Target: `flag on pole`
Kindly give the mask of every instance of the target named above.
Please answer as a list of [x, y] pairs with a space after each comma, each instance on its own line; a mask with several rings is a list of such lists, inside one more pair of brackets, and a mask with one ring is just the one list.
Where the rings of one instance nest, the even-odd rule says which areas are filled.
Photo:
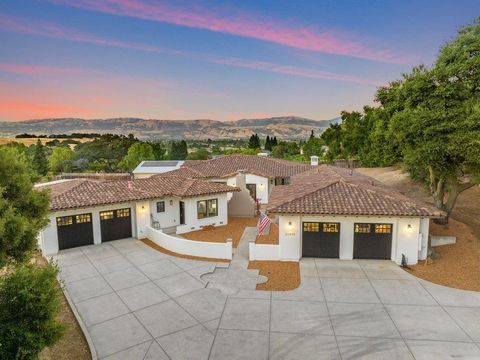
[[270, 220], [267, 215], [263, 212], [261, 212], [260, 215], [260, 219], [258, 227], [258, 234], [260, 235], [264, 235], [264, 232], [266, 228], [270, 222]]

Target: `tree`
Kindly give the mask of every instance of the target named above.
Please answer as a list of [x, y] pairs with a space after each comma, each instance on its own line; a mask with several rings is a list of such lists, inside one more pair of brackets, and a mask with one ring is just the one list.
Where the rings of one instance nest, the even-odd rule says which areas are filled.
[[322, 157], [324, 152], [324, 143], [322, 139], [320, 138], [314, 137], [309, 139], [306, 143], [302, 146], [304, 158], [309, 161], [311, 156], [317, 156]]
[[182, 141], [173, 141], [172, 140], [169, 154], [169, 158], [172, 160], [184, 160], [187, 158], [188, 154], [188, 148], [187, 144], [185, 140], [180, 140]]
[[48, 224], [47, 214], [48, 210], [49, 196], [47, 192], [34, 190], [32, 181], [33, 175], [25, 156], [12, 148], [0, 148], [0, 263], [0, 268], [10, 260], [21, 261], [27, 259], [36, 246], [37, 234], [42, 228]]
[[126, 156], [119, 162], [118, 167], [123, 170], [131, 171], [142, 161], [150, 160], [154, 160], [155, 158], [152, 146], [148, 143], [142, 142], [134, 142], [129, 149]]
[[165, 158], [166, 150], [162, 143], [160, 142], [152, 142], [148, 143], [151, 145], [153, 152], [155, 161], [156, 160], [164, 160]]
[[321, 138], [325, 143], [328, 148], [326, 155], [327, 160], [331, 161], [335, 159], [340, 157], [342, 153], [342, 136], [343, 138], [342, 128], [340, 124], [332, 124], [322, 133]]
[[42, 176], [46, 176], [48, 172], [48, 161], [45, 149], [45, 147], [41, 142], [39, 138], [34, 148], [33, 163], [33, 165], [38, 174]]
[[248, 144], [248, 148], [251, 149], [260, 149], [261, 147], [260, 140], [257, 134], [252, 134], [249, 140]]
[[52, 152], [48, 160], [49, 162], [49, 166], [50, 170], [54, 173], [67, 172], [71, 170], [71, 164], [73, 160], [75, 155], [73, 151], [68, 147], [55, 147]]
[[20, 264], [15, 266], [14, 270], [4, 277], [0, 277], [0, 359], [35, 359], [43, 348], [54, 344], [63, 335], [65, 328], [55, 319], [60, 307], [58, 283], [56, 279], [57, 271], [56, 267], [50, 265], [40, 268], [33, 264]]
[[271, 145], [272, 149], [274, 145], [275, 147], [278, 143], [277, 144], [277, 139], [275, 135], [272, 140], [271, 138]]
[[117, 168], [118, 164], [126, 155], [130, 147], [133, 143], [138, 142], [138, 139], [130, 136], [105, 134], [94, 139], [94, 140], [78, 144], [75, 148], [76, 159], [82, 158], [89, 160], [89, 169], [95, 171], [97, 167], [93, 164], [106, 164], [105, 171], [113, 171]]
[[267, 150], [271, 151], [272, 149], [272, 143], [270, 138], [269, 135], [267, 135], [265, 143], [265, 150]]
[[478, 183], [480, 175], [480, 90], [480, 57], [478, 53], [480, 46], [480, 17], [475, 22], [459, 31], [457, 38], [442, 47], [437, 60], [431, 69], [421, 66], [414, 68], [411, 73], [405, 74], [399, 85], [394, 88], [396, 99], [400, 99], [401, 106], [398, 100], [391, 100], [399, 110], [392, 116], [390, 132], [400, 144], [405, 165], [412, 176], [426, 181], [436, 206], [447, 213], [447, 221], [460, 193]]
[[272, 156], [278, 158], [282, 158], [287, 159], [297, 155], [300, 154], [300, 150], [298, 145], [297, 142], [293, 141], [282, 141], [277, 144], [278, 145], [273, 146], [272, 151]]
[[314, 131], [312, 128], [309, 138], [309, 140], [311, 140], [315, 138]]
[[207, 150], [205, 149], [199, 149], [199, 150], [190, 153], [187, 157], [188, 160], [206, 160], [209, 158], [209, 154]]

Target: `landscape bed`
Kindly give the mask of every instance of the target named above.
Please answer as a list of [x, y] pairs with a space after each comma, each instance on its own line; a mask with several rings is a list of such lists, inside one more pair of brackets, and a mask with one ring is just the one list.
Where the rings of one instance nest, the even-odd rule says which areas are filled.
[[300, 268], [298, 262], [282, 261], [250, 261], [247, 269], [255, 269], [259, 270], [260, 275], [266, 276], [269, 279], [264, 283], [258, 284], [256, 287], [257, 290], [274, 291], [286, 291], [295, 289], [300, 286]]
[[[44, 348], [39, 355], [39, 360], [68, 360], [72, 359], [79, 360], [86, 360], [91, 359], [90, 351], [87, 342], [81, 329], [61, 289], [59, 283], [60, 310], [57, 316], [58, 321], [66, 326], [66, 331], [62, 338], [56, 343], [53, 346]], [[45, 265], [47, 260], [38, 253], [35, 257], [35, 261], [40, 266]]]
[[199, 230], [181, 234], [182, 237], [191, 240], [211, 242], [219, 242], [221, 243], [226, 242], [226, 238], [231, 238], [233, 248], [236, 248], [244, 231], [245, 227], [257, 227], [258, 217], [229, 217], [227, 225], [215, 227], [207, 227], [201, 230]]

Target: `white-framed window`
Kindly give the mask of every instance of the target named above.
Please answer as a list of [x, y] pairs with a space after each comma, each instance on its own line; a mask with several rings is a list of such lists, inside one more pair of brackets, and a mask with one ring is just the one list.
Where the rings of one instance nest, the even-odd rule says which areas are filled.
[[200, 219], [210, 217], [218, 216], [218, 199], [211, 199], [207, 200], [202, 200], [197, 202], [197, 218]]

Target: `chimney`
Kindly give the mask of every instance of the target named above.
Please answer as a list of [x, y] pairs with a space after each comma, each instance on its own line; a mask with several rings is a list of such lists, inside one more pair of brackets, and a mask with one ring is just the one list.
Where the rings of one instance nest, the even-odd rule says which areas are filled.
[[310, 156], [311, 162], [311, 166], [318, 166], [318, 162], [319, 158], [318, 156]]

